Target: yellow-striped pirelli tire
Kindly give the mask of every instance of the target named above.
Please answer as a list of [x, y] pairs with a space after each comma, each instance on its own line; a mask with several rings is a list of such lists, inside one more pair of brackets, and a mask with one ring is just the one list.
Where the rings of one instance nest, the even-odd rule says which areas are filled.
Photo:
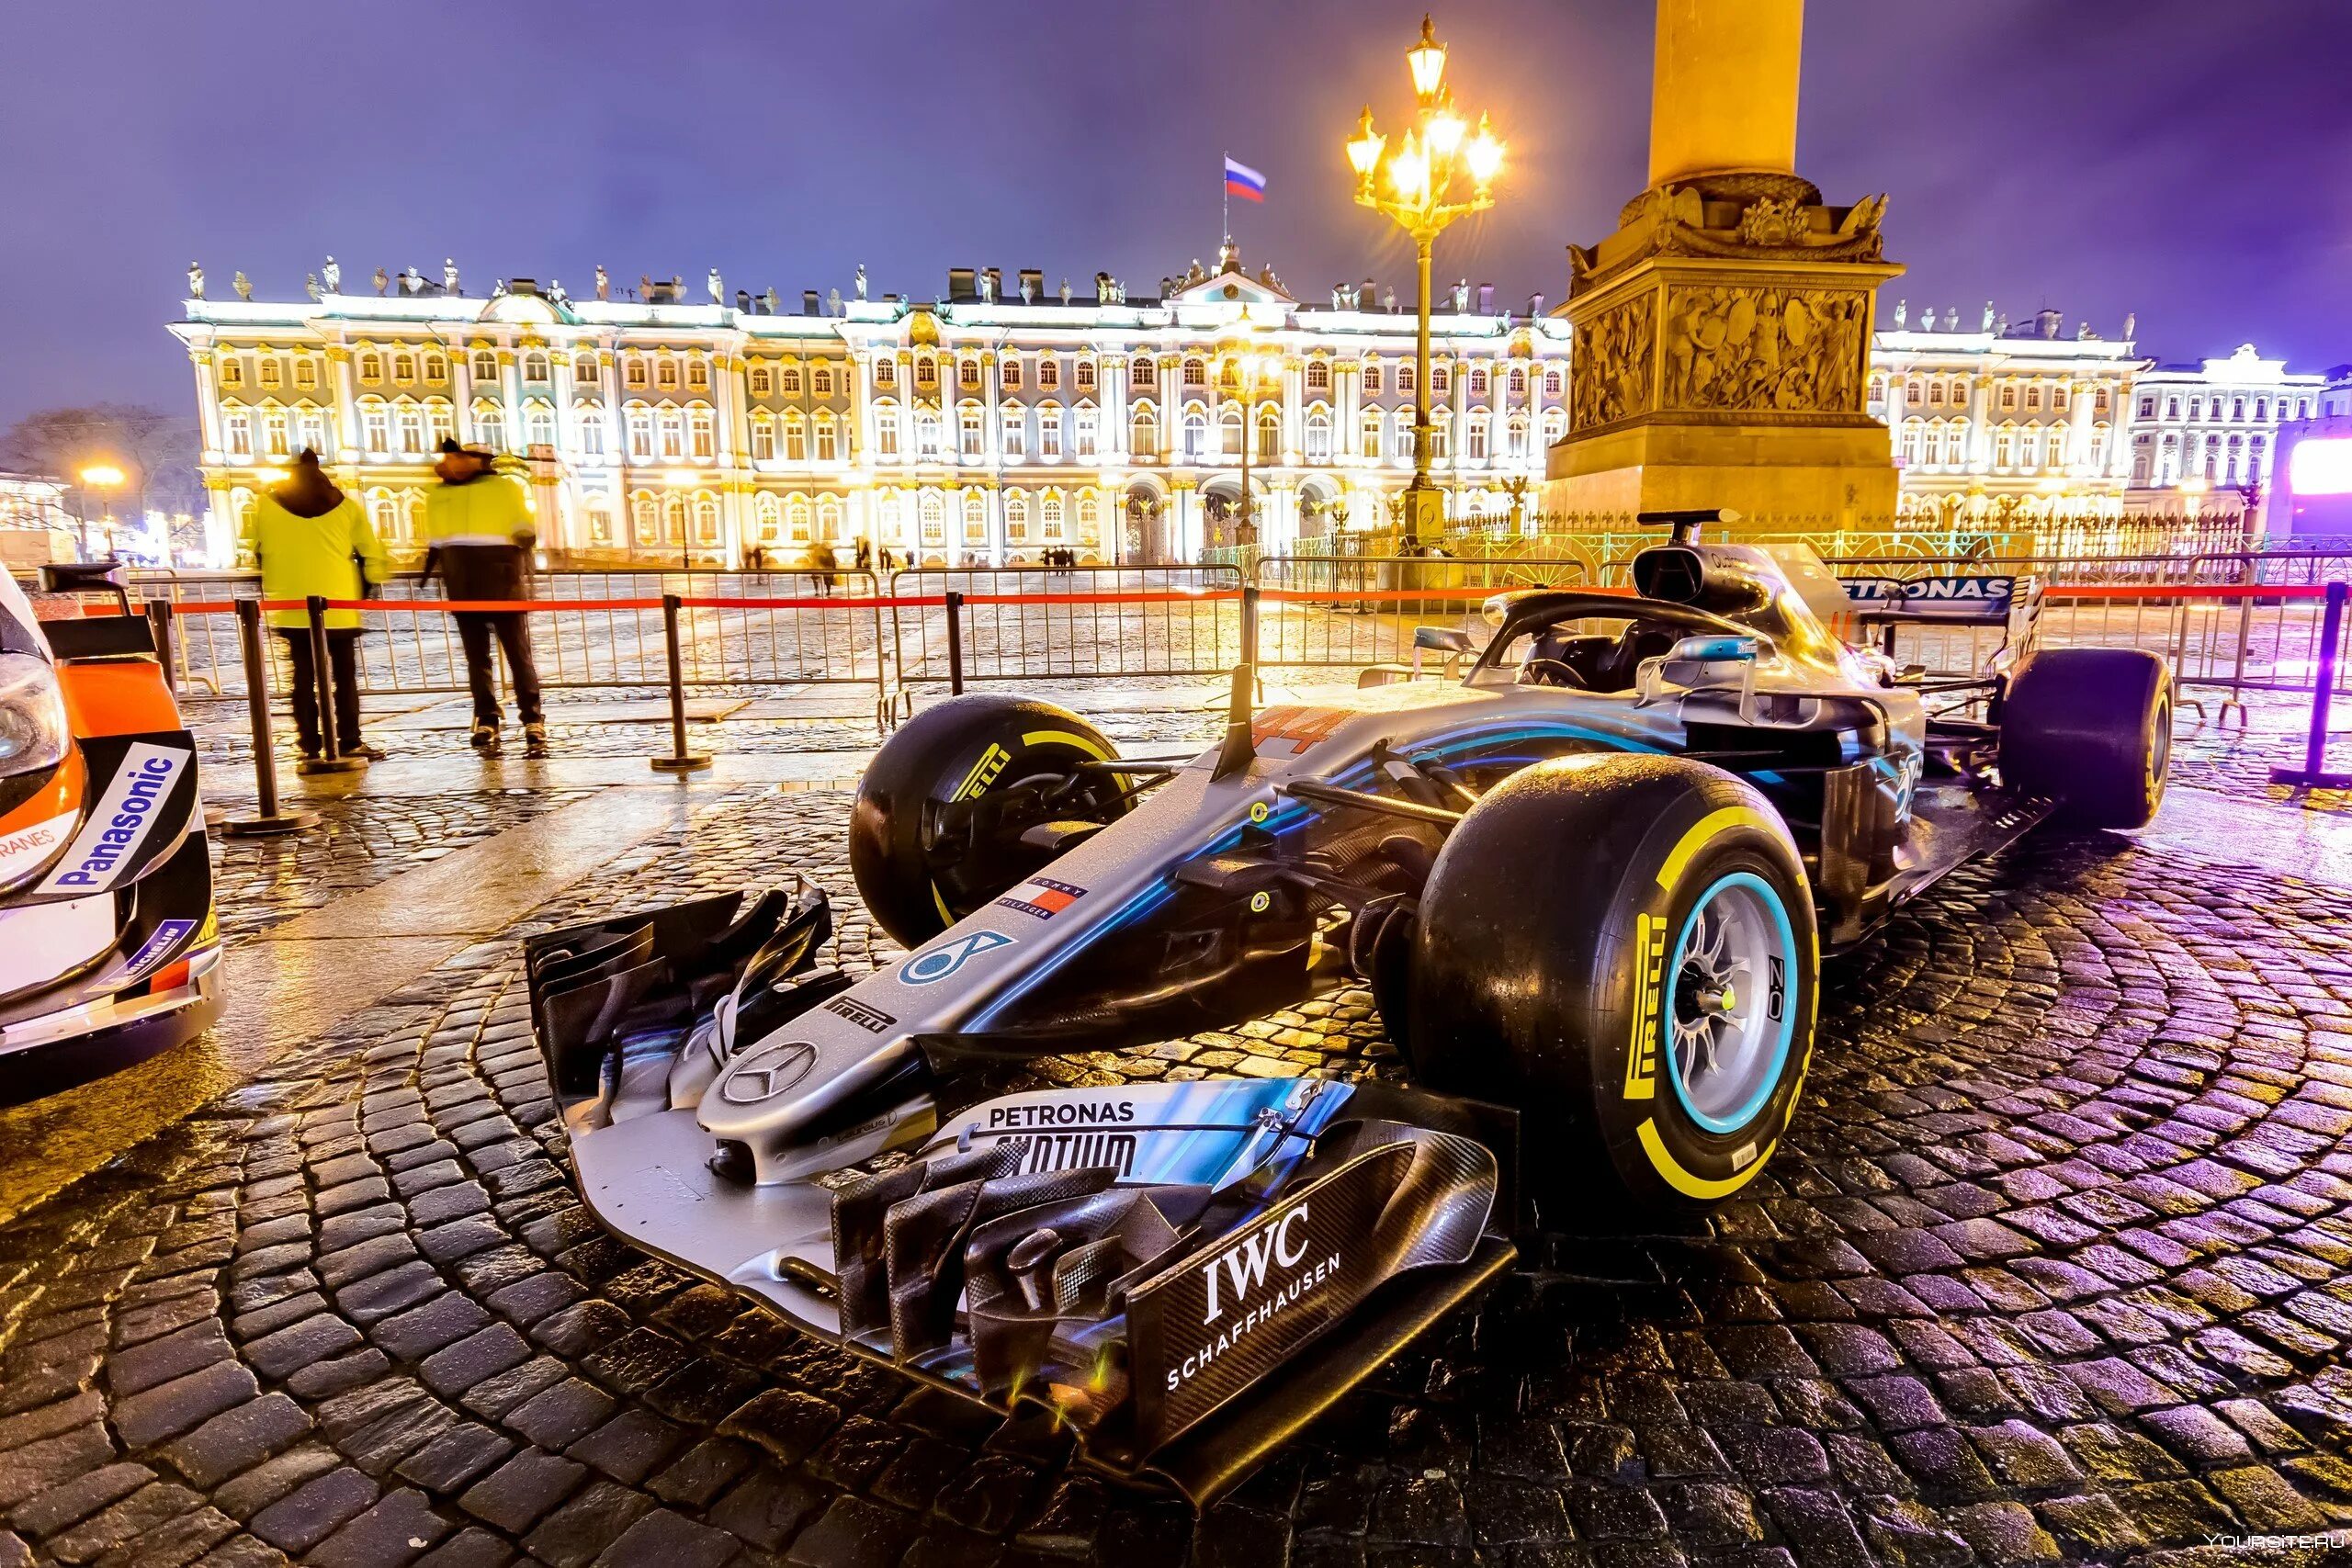
[[1515, 1107], [1521, 1114], [1521, 1176], [1544, 1213], [1564, 1222], [1602, 1217], [1630, 1198], [1645, 1210], [1685, 1210], [1719, 1203], [1747, 1190], [1770, 1161], [1798, 1106], [1815, 1031], [1820, 950], [1804, 862], [1777, 812], [1752, 785], [1721, 770], [1688, 759], [1608, 753], [1551, 760], [1513, 775], [1471, 807], [1438, 855], [1419, 906], [1410, 980], [1409, 1063], [1428, 1086]]
[[1042, 869], [1050, 855], [1021, 842], [1022, 831], [1039, 818], [1032, 809], [1006, 810], [1028, 785], [1051, 789], [1054, 818], [1106, 821], [1129, 808], [1120, 775], [1078, 771], [1076, 763], [1117, 760], [1114, 745], [1084, 720], [1059, 706], [1003, 694], [979, 693], [951, 698], [922, 709], [887, 739], [862, 777], [851, 820], [849, 850], [853, 877], [873, 918], [890, 936], [911, 949]]

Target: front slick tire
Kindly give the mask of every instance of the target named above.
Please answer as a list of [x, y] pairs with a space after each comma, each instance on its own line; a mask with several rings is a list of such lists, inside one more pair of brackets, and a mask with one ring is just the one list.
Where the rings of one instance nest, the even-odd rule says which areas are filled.
[[1623, 1209], [1625, 1197], [1648, 1213], [1701, 1209], [1734, 1196], [1764, 1168], [1794, 1111], [1813, 1045], [1817, 1000], [1819, 943], [1803, 863], [1776, 811], [1749, 784], [1688, 759], [1611, 754], [1555, 759], [1515, 773], [1469, 809], [1437, 858], [1420, 904], [1411, 980], [1409, 1055], [1417, 1078], [1431, 1087], [1513, 1106], [1521, 1113], [1521, 1175], [1550, 1224], [1568, 1223]]

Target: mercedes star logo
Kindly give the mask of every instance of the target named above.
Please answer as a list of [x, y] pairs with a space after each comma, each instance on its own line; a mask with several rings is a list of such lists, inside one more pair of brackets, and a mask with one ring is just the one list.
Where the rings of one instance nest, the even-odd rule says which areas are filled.
[[816, 1048], [809, 1043], [792, 1042], [764, 1044], [754, 1048], [730, 1070], [719, 1089], [721, 1098], [729, 1104], [747, 1105], [763, 1102], [797, 1085], [806, 1076], [816, 1060]]

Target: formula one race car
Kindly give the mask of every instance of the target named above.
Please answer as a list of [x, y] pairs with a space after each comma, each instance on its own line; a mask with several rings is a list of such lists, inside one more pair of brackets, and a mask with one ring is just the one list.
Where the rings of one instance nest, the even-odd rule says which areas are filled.
[[14, 580], [0, 572], [0, 1103], [19, 1103], [103, 1074], [188, 1040], [212, 1021], [220, 1007], [220, 958], [209, 851], [198, 794], [195, 743], [181, 721], [145, 618], [130, 612], [126, 594], [94, 565], [47, 568], [41, 614]]
[[[1813, 1043], [1822, 950], [1849, 946], [1942, 874], [2062, 812], [2088, 826], [2138, 827], [2156, 809], [2167, 770], [2171, 692], [2162, 661], [2132, 650], [2035, 650], [2030, 623], [1979, 679], [1926, 683], [1825, 629], [1847, 601], [1815, 557], [1698, 542], [1696, 514], [1673, 514], [1673, 539], [1637, 557], [1633, 594], [1556, 589], [1498, 595], [1483, 648], [1463, 628], [1426, 629], [1419, 641], [1470, 665], [1458, 685], [1372, 671], [1350, 701], [1250, 714], [1241, 669], [1224, 743], [1190, 762], [1125, 760], [1076, 715], [1009, 694], [958, 697], [926, 709], [888, 740], [863, 778], [851, 825], [851, 867], [869, 911], [910, 953], [861, 980], [813, 965], [830, 921], [819, 895], [720, 900], [548, 934], [528, 954], [536, 1019], [587, 1203], [610, 1228], [856, 1350], [1003, 1408], [1041, 1403], [1077, 1427], [1093, 1462], [1118, 1474], [1157, 1473], [1203, 1501], [1506, 1263], [1529, 1201], [1550, 1213], [1719, 1202], [1763, 1170], [1796, 1109]], [[1302, 1079], [1129, 1083], [988, 1097], [993, 1074], [1047, 1055], [1110, 1050], [1230, 1026], [1350, 983], [1369, 986], [1413, 1086]]]

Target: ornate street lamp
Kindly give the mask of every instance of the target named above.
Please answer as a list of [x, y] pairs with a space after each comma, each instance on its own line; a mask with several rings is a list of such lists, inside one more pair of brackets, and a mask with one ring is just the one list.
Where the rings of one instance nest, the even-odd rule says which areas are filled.
[[1482, 113], [1474, 134], [1443, 83], [1446, 52], [1425, 15], [1420, 41], [1406, 54], [1417, 101], [1416, 122], [1394, 150], [1374, 128], [1370, 107], [1364, 107], [1358, 133], [1346, 145], [1357, 179], [1356, 201], [1390, 218], [1413, 238], [1418, 254], [1418, 304], [1414, 477], [1405, 494], [1406, 544], [1418, 549], [1426, 525], [1442, 530], [1443, 494], [1430, 479], [1430, 336], [1431, 307], [1431, 254], [1434, 238], [1457, 218], [1492, 207], [1491, 186], [1502, 165], [1504, 148]]

